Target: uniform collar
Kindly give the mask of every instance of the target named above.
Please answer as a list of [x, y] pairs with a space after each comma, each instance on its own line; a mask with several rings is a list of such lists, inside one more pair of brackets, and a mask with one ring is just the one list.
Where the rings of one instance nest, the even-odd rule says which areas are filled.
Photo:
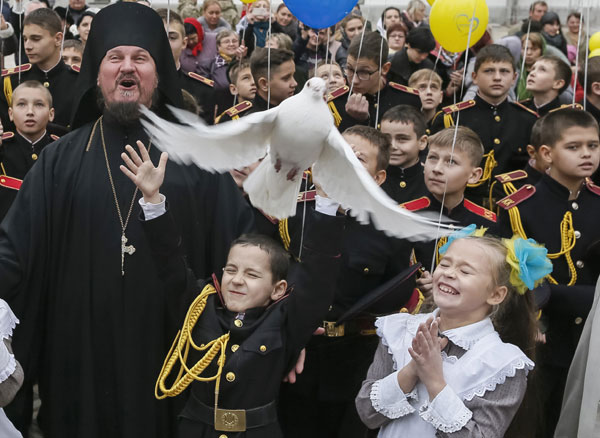
[[[571, 194], [569, 189], [554, 179], [548, 174], [543, 174], [538, 184], [540, 184], [548, 189], [550, 193], [561, 200], [568, 200]], [[577, 199], [585, 185], [584, 183], [576, 197]]]
[[508, 104], [508, 99], [507, 97], [504, 101], [497, 105], [493, 105], [488, 102], [478, 94], [477, 94], [475, 98], [476, 104], [477, 102], [478, 107], [487, 108], [488, 108], [493, 112], [495, 112], [503, 110]]
[[416, 176], [423, 173], [423, 165], [419, 160], [417, 163], [411, 166], [406, 168], [402, 168], [398, 166], [389, 166], [386, 172], [390, 175], [397, 176], [404, 179], [411, 179]]

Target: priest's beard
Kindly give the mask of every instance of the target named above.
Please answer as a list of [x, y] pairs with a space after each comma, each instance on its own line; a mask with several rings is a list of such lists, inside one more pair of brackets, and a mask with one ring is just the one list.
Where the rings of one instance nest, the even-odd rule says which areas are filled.
[[[97, 103], [99, 108], [104, 108], [104, 118], [108, 121], [126, 127], [134, 125], [138, 123], [141, 117], [140, 106], [139, 102], [114, 102], [106, 103], [103, 95], [100, 89], [98, 89]], [[150, 109], [155, 110], [158, 106], [159, 96], [158, 88], [155, 88], [152, 98]]]

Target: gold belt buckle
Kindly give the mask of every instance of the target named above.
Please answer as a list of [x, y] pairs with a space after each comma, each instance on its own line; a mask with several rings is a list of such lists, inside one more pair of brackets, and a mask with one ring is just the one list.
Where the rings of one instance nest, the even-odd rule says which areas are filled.
[[325, 336], [328, 337], [340, 337], [344, 336], [345, 333], [344, 324], [341, 324], [336, 326], [336, 322], [324, 321], [323, 326], [325, 330]]
[[233, 410], [216, 408], [215, 411], [214, 423], [216, 431], [237, 432], [246, 432], [246, 410]]

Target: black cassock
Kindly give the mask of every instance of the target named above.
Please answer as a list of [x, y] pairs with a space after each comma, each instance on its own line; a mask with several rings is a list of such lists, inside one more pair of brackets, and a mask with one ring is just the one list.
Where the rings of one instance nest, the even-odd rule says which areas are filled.
[[[94, 437], [124, 437], [164, 438], [170, 436], [176, 414], [171, 402], [154, 400], [154, 384], [177, 328], [169, 325], [169, 314], [179, 299], [168, 292], [160, 281], [139, 219], [140, 209], [136, 199], [126, 233], [129, 243], [137, 249], [133, 255], [125, 255], [125, 275], [121, 276], [121, 228], [108, 176], [99, 126], [86, 152], [92, 128], [93, 122], [65, 136], [44, 150], [37, 164], [27, 176], [17, 198], [0, 229], [0, 296], [8, 301], [21, 321], [12, 341], [16, 356], [24, 366], [29, 381], [38, 380], [42, 400], [41, 423], [46, 438]], [[206, 278], [223, 267], [231, 240], [253, 228], [253, 215], [230, 176], [213, 174], [169, 162], [161, 192], [165, 194], [181, 235], [188, 262], [198, 278]], [[140, 139], [147, 145], [148, 141], [140, 126], [128, 129], [104, 121], [104, 133], [110, 165], [123, 218], [127, 216], [135, 186], [119, 169], [124, 146]], [[154, 163], [158, 163], [159, 149], [152, 147], [150, 153]]]

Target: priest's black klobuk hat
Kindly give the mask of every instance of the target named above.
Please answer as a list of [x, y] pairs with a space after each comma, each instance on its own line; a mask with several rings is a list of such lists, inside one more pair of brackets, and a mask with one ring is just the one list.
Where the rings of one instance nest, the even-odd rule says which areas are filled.
[[420, 262], [409, 267], [394, 277], [371, 291], [358, 301], [337, 320], [336, 325], [339, 325], [360, 315], [366, 314], [379, 315], [397, 313], [408, 302], [412, 295], [416, 284], [416, 275], [421, 266]]
[[172, 53], [164, 27], [162, 19], [154, 10], [144, 5], [132, 2], [119, 2], [104, 8], [95, 16], [85, 48], [80, 72], [75, 88], [76, 104], [73, 110], [72, 123], [71, 127], [74, 129], [96, 119], [101, 115], [102, 109], [98, 107], [96, 91], [99, 67], [108, 50], [121, 46], [136, 46], [147, 50], [154, 60], [158, 76], [159, 106], [155, 109], [163, 117], [167, 114], [166, 103], [181, 108], [183, 104], [181, 89]]

